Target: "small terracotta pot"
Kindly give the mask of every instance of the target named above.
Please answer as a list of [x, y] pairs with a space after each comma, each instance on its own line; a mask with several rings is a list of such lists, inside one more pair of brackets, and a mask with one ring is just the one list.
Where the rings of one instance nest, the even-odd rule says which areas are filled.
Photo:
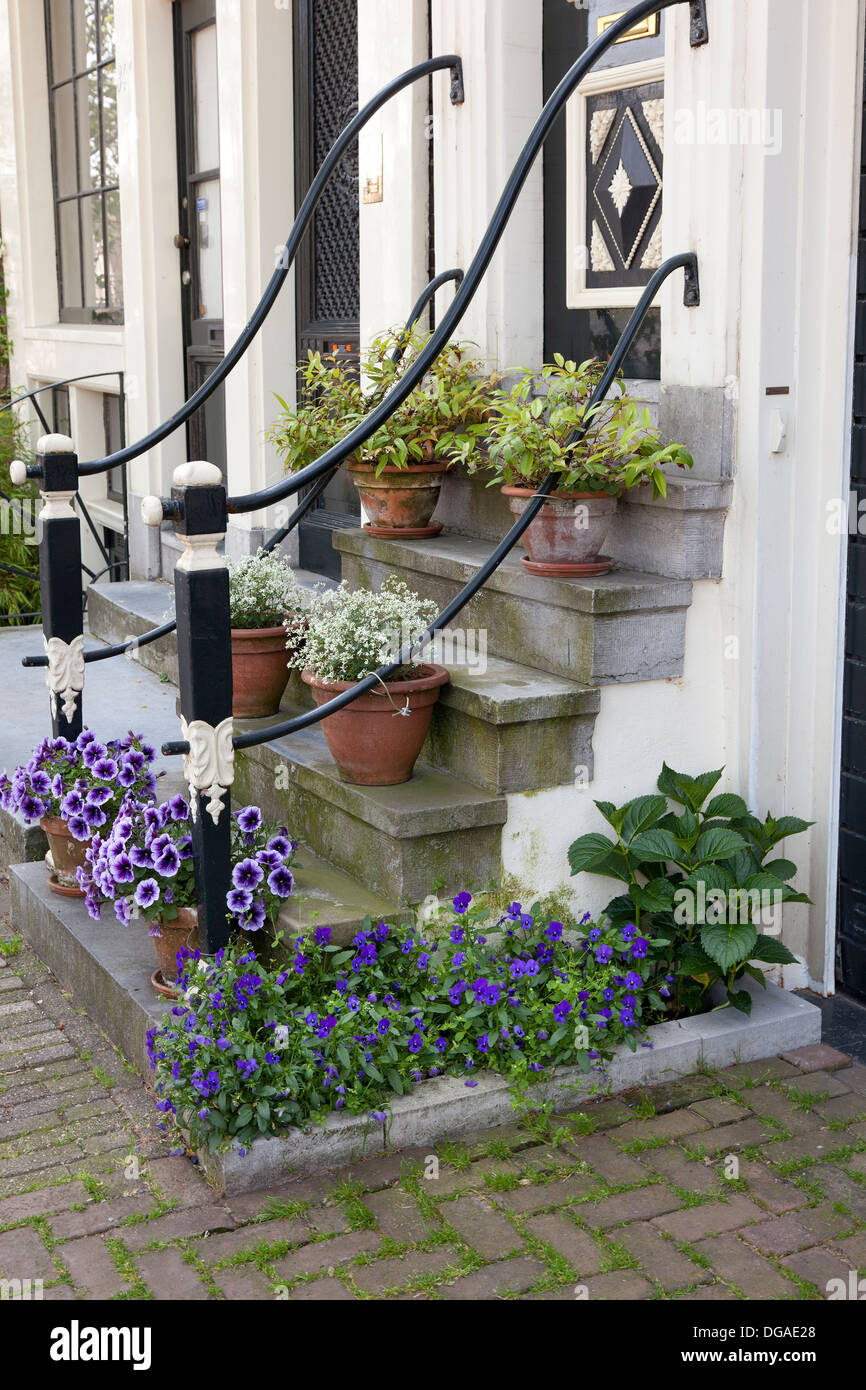
[[232, 673], [233, 686], [232, 713], [237, 718], [259, 718], [276, 714], [289, 677], [286, 627], [281, 625], [277, 627], [231, 629]]
[[373, 535], [406, 539], [433, 537], [441, 532], [442, 524], [430, 524], [449, 465], [433, 461], [399, 467], [388, 463], [377, 477], [375, 465], [355, 461], [348, 466], [369, 519], [364, 528]]
[[[604, 573], [612, 568], [614, 562], [601, 554], [601, 548], [609, 531], [617, 505], [617, 496], [605, 493], [573, 491], [551, 493], [521, 539], [528, 555], [520, 561], [531, 573], [565, 577]], [[511, 511], [519, 517], [536, 494], [532, 488], [504, 485], [502, 491], [508, 498]]]
[[[341, 780], [357, 785], [388, 786], [408, 781], [429, 729], [433, 708], [441, 687], [450, 680], [448, 671], [439, 665], [422, 665], [414, 678], [386, 683], [385, 687], [359, 696], [350, 705], [323, 719], [322, 729], [329, 749], [337, 765]], [[304, 670], [300, 677], [311, 689], [316, 705], [320, 706], [357, 683], [348, 681], [323, 682], [312, 671]], [[402, 718], [397, 712], [407, 705], [411, 715]]]
[[199, 945], [197, 908], [180, 907], [178, 911], [178, 916], [170, 922], [164, 922], [160, 919], [156, 919], [162, 935], [151, 937], [163, 981], [170, 984], [175, 982], [178, 976], [177, 953], [184, 946], [195, 950]]
[[77, 884], [76, 869], [84, 866], [89, 841], [80, 841], [73, 838], [69, 832], [67, 822], [59, 817], [45, 817], [40, 820], [40, 824], [47, 837], [57, 883], [67, 896], [85, 896]]

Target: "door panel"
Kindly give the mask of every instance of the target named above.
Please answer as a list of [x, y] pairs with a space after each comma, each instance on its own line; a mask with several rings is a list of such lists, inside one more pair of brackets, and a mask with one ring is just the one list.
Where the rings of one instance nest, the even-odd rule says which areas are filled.
[[[359, 347], [359, 251], [357, 146], [353, 146], [332, 176], [320, 202], [311, 231], [304, 240], [297, 259], [296, 286], [296, 337], [298, 361], [303, 362], [311, 350], [357, 362]], [[357, 110], [358, 91], [357, 0], [294, 0], [295, 197], [298, 207], [337, 135]], [[330, 541], [335, 528], [359, 525], [360, 509], [357, 492], [343, 467], [298, 528], [300, 565], [305, 568], [339, 579], [340, 560]]]
[[[178, 244], [184, 343], [186, 396], [198, 388], [222, 358], [224, 344], [219, 137], [215, 0], [175, 0], [175, 75], [178, 145]], [[187, 424], [188, 457], [215, 462], [226, 475], [224, 387], [220, 387]]]

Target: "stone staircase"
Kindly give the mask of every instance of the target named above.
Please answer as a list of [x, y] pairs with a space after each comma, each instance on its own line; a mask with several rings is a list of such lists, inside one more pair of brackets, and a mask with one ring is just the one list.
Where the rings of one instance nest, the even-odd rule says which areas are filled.
[[[525, 573], [517, 553], [509, 556], [461, 616], [436, 655], [452, 672], [434, 712], [431, 730], [411, 781], [396, 787], [358, 787], [341, 782], [319, 726], [238, 753], [233, 796], [235, 802], [254, 801], [271, 818], [285, 822], [300, 842], [297, 897], [291, 900], [281, 921], [293, 932], [315, 925], [331, 925], [337, 940], [349, 939], [366, 914], [377, 917], [423, 900], [430, 892], [481, 891], [500, 881], [502, 830], [508, 816], [508, 797], [593, 778], [592, 736], [604, 684], [674, 678], [683, 671], [686, 615], [692, 596], [692, 581], [721, 573], [723, 523], [731, 482], [675, 478], [665, 505], [645, 498], [624, 504], [610, 548], [618, 554], [617, 569], [605, 576], [582, 580], [544, 579]], [[360, 527], [335, 533], [345, 579], [377, 588], [388, 573], [396, 573], [441, 609], [489, 555], [491, 540], [509, 528], [504, 499], [457, 475], [447, 482], [439, 508], [449, 528], [436, 540], [400, 542], [373, 538]], [[108, 643], [143, 634], [173, 614], [173, 589], [168, 582], [133, 582], [92, 586], [88, 616], [92, 634]], [[174, 634], [137, 651], [134, 658], [173, 687], [178, 679]], [[311, 706], [310, 691], [293, 674], [281, 707], [284, 718]], [[459, 517], [471, 516], [475, 535], [461, 534]], [[301, 584], [311, 589], [319, 577], [297, 572]], [[256, 721], [238, 721], [241, 729], [260, 727]]]

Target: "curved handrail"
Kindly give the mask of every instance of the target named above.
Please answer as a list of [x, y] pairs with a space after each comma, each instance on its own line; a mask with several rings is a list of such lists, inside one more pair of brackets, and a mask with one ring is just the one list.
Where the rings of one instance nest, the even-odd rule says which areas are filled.
[[[549, 474], [524, 511], [481, 568], [421, 634], [402, 648], [396, 658], [323, 705], [281, 723], [233, 737], [234, 749], [244, 749], [285, 736], [317, 723], [383, 682], [429, 642], [435, 633], [447, 625], [475, 595], [518, 541], [538, 512], [555, 485], [555, 475]], [[626, 326], [587, 405], [585, 418], [603, 398], [615, 379], [661, 285], [675, 270], [682, 268], [685, 273], [684, 302], [692, 308], [699, 303], [697, 257], [689, 251], [669, 258], [652, 276]], [[189, 750], [188, 741], [168, 741], [161, 747], [164, 755], [186, 754]], [[585, 431], [580, 426], [569, 439], [566, 447], [577, 444]]]
[[16, 405], [28, 400], [45, 391], [58, 388], [81, 381], [109, 376], [123, 377], [123, 369], [110, 369], [105, 371], [85, 374], [80, 375], [58, 381], [52, 381], [44, 384], [7, 402], [0, 406], [0, 414]]
[[[162, 637], [168, 635], [176, 629], [176, 619], [172, 619], [146, 633], [106, 648], [86, 651], [83, 658], [86, 664], [103, 661], [150, 644]], [[460, 283], [464, 274], [460, 268], [453, 268], [437, 274], [427, 285], [414, 305], [405, 325], [392, 359], [397, 362], [405, 349], [405, 341], [424, 308], [438, 289], [451, 280]], [[337, 469], [335, 468], [322, 476], [296, 509], [287, 523], [276, 531], [261, 548], [268, 553], [282, 542], [300, 522], [327, 486]], [[43, 653], [22, 658], [22, 666], [30, 668], [48, 666], [48, 657]]]
[[258, 492], [228, 498], [227, 505], [229, 513], [244, 513], [282, 501], [352, 455], [385, 423], [421, 380], [450, 338], [466, 311], [496, 250], [519, 194], [543, 143], [569, 97], [598, 59], [637, 22], [659, 11], [691, 0], [641, 0], [638, 4], [623, 14], [592, 43], [565, 74], [545, 104], [522, 149], [474, 257], [452, 302], [439, 325], [406, 373], [394, 384], [383, 401], [341, 441], [297, 473]]
[[266, 319], [288, 274], [299, 246], [330, 175], [359, 132], [379, 109], [398, 93], [422, 77], [447, 68], [452, 74], [451, 99], [456, 105], [463, 101], [462, 61], [458, 55], [451, 54], [427, 59], [404, 72], [385, 86], [356, 114], [339, 135], [316, 174], [304, 199], [281, 256], [280, 261], [246, 325], [211, 374], [176, 413], [142, 439], [99, 460], [78, 464], [79, 476], [98, 474], [130, 461], [161, 442], [187, 421], [223, 382], [244, 354]]

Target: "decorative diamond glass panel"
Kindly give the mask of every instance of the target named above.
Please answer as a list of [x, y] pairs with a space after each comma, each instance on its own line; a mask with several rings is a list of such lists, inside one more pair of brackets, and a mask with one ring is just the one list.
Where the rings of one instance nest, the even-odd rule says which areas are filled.
[[585, 281], [588, 289], [645, 284], [661, 262], [661, 224], [663, 149], [663, 82], [654, 82], [588, 96], [586, 128], [586, 224], [590, 252]]

